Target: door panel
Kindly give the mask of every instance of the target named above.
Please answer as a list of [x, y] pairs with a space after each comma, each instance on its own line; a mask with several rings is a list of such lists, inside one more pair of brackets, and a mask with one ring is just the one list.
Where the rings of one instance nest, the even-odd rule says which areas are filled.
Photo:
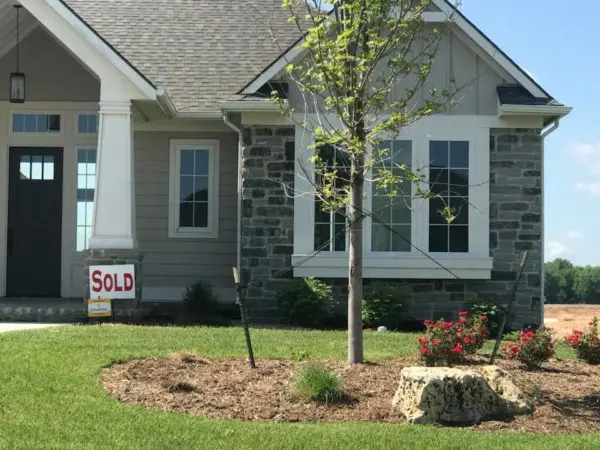
[[63, 165], [63, 150], [59, 148], [11, 148], [9, 159], [9, 192], [7, 246], [7, 297], [60, 297], [61, 291], [62, 195]]

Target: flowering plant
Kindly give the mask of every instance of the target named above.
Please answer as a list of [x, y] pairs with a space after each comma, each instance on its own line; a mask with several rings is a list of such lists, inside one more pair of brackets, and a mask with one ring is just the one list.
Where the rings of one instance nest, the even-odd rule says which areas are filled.
[[546, 328], [542, 327], [535, 331], [531, 331], [521, 332], [518, 343], [511, 343], [502, 347], [501, 350], [509, 359], [515, 359], [528, 369], [535, 369], [545, 362], [555, 354], [554, 344], [552, 340], [552, 331]]
[[451, 365], [464, 359], [464, 355], [473, 354], [482, 347], [488, 334], [485, 324], [488, 320], [486, 315], [469, 318], [467, 310], [459, 313], [459, 319], [453, 322], [441, 320], [434, 322], [427, 320], [424, 323], [426, 327], [426, 336], [418, 338], [420, 350], [420, 358], [427, 366], [446, 365]]
[[600, 364], [600, 340], [597, 317], [594, 317], [593, 321], [588, 324], [589, 326], [585, 331], [579, 330], [573, 330], [572, 334], [568, 335], [566, 339], [568, 345], [575, 350], [578, 358], [592, 364]]

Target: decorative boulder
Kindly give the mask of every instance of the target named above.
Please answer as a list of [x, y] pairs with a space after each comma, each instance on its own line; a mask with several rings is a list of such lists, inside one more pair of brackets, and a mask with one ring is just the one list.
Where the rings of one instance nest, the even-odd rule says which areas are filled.
[[[400, 383], [392, 402], [393, 408], [405, 415], [409, 423], [420, 424], [474, 425], [486, 420], [512, 418], [514, 415], [532, 411], [532, 406], [504, 372], [493, 366], [484, 367], [485, 376], [479, 372], [448, 368], [410, 367], [402, 369]], [[485, 378], [491, 379], [491, 385]]]

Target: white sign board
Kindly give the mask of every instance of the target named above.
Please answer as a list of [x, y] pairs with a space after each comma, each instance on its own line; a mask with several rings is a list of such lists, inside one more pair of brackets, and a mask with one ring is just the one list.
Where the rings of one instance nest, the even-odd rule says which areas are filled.
[[134, 299], [136, 291], [135, 286], [135, 267], [132, 263], [131, 265], [113, 265], [91, 266], [89, 268], [90, 299]]

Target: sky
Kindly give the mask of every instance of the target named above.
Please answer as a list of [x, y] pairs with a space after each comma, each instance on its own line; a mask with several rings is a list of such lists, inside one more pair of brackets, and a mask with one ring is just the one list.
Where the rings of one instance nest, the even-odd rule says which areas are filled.
[[577, 265], [600, 265], [600, 240], [595, 233], [600, 224], [600, 109], [596, 109], [600, 104], [600, 53], [597, 34], [600, 0], [462, 0], [461, 11], [550, 93], [555, 99], [574, 108], [573, 112], [563, 119], [559, 129], [545, 139], [545, 257], [547, 261], [558, 257], [567, 258]]

